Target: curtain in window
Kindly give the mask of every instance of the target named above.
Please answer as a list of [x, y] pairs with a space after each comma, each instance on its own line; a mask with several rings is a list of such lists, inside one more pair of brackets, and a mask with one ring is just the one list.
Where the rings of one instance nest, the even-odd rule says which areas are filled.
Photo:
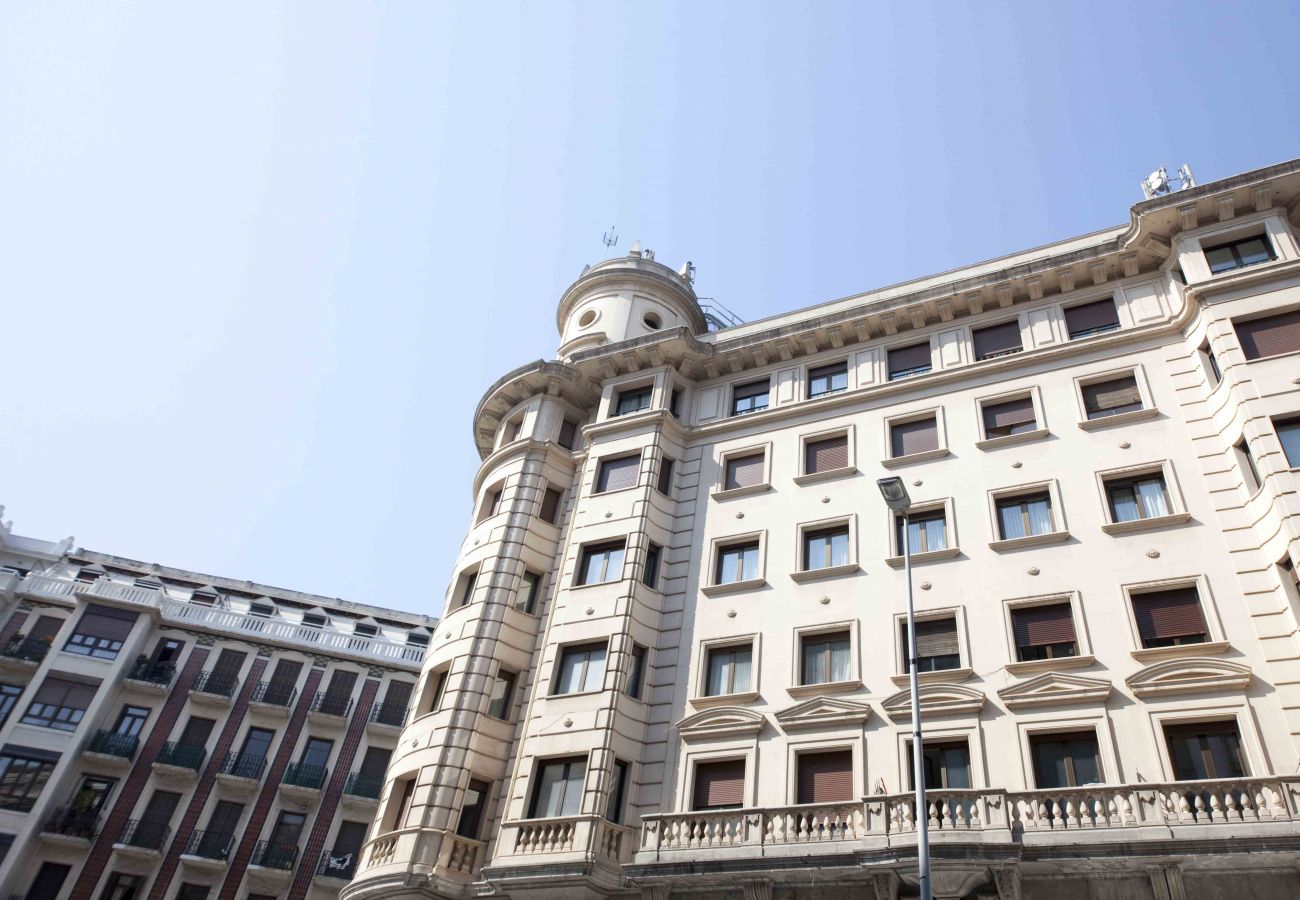
[[1009, 540], [1025, 537], [1024, 518], [1021, 513], [1021, 509], [1018, 503], [1002, 505], [999, 509], [1001, 520], [1003, 540]]
[[750, 685], [751, 651], [749, 647], [726, 650], [714, 650], [709, 657], [709, 695], [715, 695], [747, 691]]
[[581, 801], [585, 776], [585, 761], [575, 760], [570, 762], [548, 764], [542, 768], [534, 812], [535, 817], [556, 817], [577, 815], [580, 811]]
[[1136, 483], [1135, 487], [1142, 504], [1144, 512], [1144, 517], [1149, 518], [1168, 515], [1168, 511], [1164, 494], [1164, 486], [1161, 480], [1147, 480]]
[[1050, 503], [1049, 499], [1044, 497], [1028, 501], [1027, 508], [1028, 517], [1032, 534], [1036, 535], [1049, 534], [1052, 530]]

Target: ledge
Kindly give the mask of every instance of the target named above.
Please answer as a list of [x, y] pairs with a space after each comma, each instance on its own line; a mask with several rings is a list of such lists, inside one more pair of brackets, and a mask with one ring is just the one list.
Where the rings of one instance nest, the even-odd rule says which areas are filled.
[[1064, 669], [1085, 668], [1095, 663], [1096, 658], [1093, 654], [1066, 657], [1021, 661], [1010, 663], [1005, 666], [1006, 671], [1013, 675], [1023, 675]]
[[[961, 553], [959, 546], [940, 550], [928, 551], [911, 555], [911, 561], [913, 565], [934, 561], [955, 558]], [[900, 555], [885, 559], [886, 564], [895, 569], [904, 568], [904, 557]]]
[[690, 705], [698, 709], [735, 705], [752, 702], [760, 697], [757, 691], [747, 692], [710, 696], [696, 697], [689, 700]]
[[[941, 683], [959, 683], [970, 679], [974, 674], [973, 668], [960, 668], [918, 673], [918, 684]], [[890, 680], [898, 687], [907, 687], [910, 683], [910, 675], [905, 673], [898, 675], [891, 676]]]
[[1033, 535], [1019, 538], [999, 540], [989, 543], [990, 549], [996, 552], [1001, 552], [1049, 544], [1064, 542], [1072, 536], [1068, 531], [1060, 531], [1037, 535]]
[[1157, 417], [1159, 410], [1153, 407], [1099, 418], [1082, 420], [1077, 423], [1079, 428], [1086, 431], [1100, 430], [1112, 426], [1125, 424]]
[[842, 565], [795, 572], [790, 573], [790, 577], [797, 583], [807, 583], [830, 579], [858, 573], [862, 570], [856, 562]]
[[855, 466], [848, 466], [820, 472], [795, 476], [793, 480], [796, 485], [805, 485], [854, 476], [860, 471]]
[[1043, 428], [1034, 431], [983, 439], [975, 442], [974, 446], [981, 450], [989, 450], [1001, 447], [1036, 441], [1047, 438], [1050, 434], [1049, 429]]
[[745, 496], [749, 496], [766, 492], [772, 489], [770, 482], [765, 482], [761, 484], [737, 488], [714, 491], [711, 495], [712, 500], [723, 501]]
[[894, 457], [887, 458], [880, 461], [881, 466], [888, 469], [907, 466], [914, 463], [946, 457], [951, 453], [947, 447], [942, 447], [936, 449]]
[[860, 679], [852, 679], [847, 681], [832, 682], [792, 686], [786, 688], [787, 693], [792, 697], [796, 698], [846, 692], [861, 689], [863, 685]]
[[768, 582], [763, 578], [759, 578], [729, 583], [701, 586], [700, 591], [709, 597], [757, 590], [767, 586]]
[[1213, 655], [1219, 655], [1227, 652], [1231, 648], [1228, 641], [1211, 641], [1202, 643], [1178, 645], [1166, 647], [1144, 648], [1131, 651], [1131, 656], [1141, 662], [1147, 662], [1167, 659], [1184, 658]]
[[1114, 535], [1132, 533], [1154, 530], [1170, 526], [1184, 524], [1191, 520], [1191, 514], [1186, 512], [1181, 512], [1168, 515], [1150, 518], [1139, 519], [1117, 523], [1109, 523], [1102, 526], [1102, 530], [1109, 535]]

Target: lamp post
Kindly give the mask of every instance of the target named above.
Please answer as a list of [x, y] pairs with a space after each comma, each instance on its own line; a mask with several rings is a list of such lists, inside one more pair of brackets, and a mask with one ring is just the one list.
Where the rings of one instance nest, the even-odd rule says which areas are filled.
[[909, 523], [910, 497], [901, 478], [894, 476], [878, 479], [877, 484], [887, 506], [902, 517], [902, 532], [901, 541], [904, 559], [907, 599], [907, 621], [909, 673], [913, 730], [912, 754], [915, 797], [915, 820], [917, 828], [918, 877], [921, 900], [932, 900], [928, 830], [928, 813], [925, 784], [916, 638], [915, 617], [911, 569]]

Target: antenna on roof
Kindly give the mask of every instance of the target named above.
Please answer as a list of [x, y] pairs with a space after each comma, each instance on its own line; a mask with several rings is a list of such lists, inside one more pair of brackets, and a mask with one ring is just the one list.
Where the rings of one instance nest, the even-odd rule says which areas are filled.
[[610, 249], [617, 245], [619, 237], [615, 229], [615, 226], [611, 225], [610, 229], [602, 235], [602, 242], [606, 248], [606, 259]]
[[1183, 164], [1171, 178], [1163, 166], [1151, 174], [1140, 183], [1146, 200], [1188, 189], [1196, 185], [1189, 165]]

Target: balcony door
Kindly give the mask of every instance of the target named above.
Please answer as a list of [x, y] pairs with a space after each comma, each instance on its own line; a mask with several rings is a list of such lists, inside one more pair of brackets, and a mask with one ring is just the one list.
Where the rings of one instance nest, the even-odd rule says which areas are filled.
[[113, 730], [115, 734], [134, 738], [138, 737], [148, 719], [151, 711], [147, 708], [127, 705], [121, 711]]
[[275, 735], [274, 729], [250, 728], [239, 753], [236, 763], [236, 773], [244, 777], [259, 777], [262, 766], [267, 757]]
[[199, 856], [211, 859], [226, 859], [233, 843], [244, 808], [242, 803], [222, 800], [218, 803], [209, 819], [199, 844]]
[[1176, 780], [1182, 781], [1246, 777], [1247, 771], [1239, 733], [1235, 722], [1220, 721], [1165, 726], [1164, 731]]
[[269, 842], [278, 850], [282, 848], [297, 848], [304, 828], [305, 816], [301, 814], [287, 811], [282, 811], [272, 832]]
[[304, 767], [314, 767], [323, 770], [327, 765], [332, 752], [333, 742], [319, 738], [311, 737], [304, 748], [299, 763]]
[[48, 862], [44, 862], [30, 886], [26, 894], [26, 900], [47, 900], [57, 897], [67, 877], [71, 871], [71, 865]]
[[1031, 738], [1036, 784], [1037, 789], [1074, 787], [1102, 781], [1102, 771], [1095, 731], [1063, 734], [1042, 735]]
[[221, 651], [209, 677], [207, 685], [209, 691], [219, 694], [232, 695], [238, 682], [239, 673], [247, 656], [246, 652], [227, 648]]
[[136, 840], [132, 841], [134, 845], [154, 849], [161, 850], [169, 830], [169, 824], [182, 796], [175, 792], [155, 790], [140, 817]]
[[170, 639], [162, 639], [156, 645], [150, 657], [150, 663], [157, 665], [177, 664], [184, 645], [181, 641]]
[[190, 716], [177, 742], [179, 744], [190, 747], [206, 748], [208, 740], [215, 725], [215, 720]]

